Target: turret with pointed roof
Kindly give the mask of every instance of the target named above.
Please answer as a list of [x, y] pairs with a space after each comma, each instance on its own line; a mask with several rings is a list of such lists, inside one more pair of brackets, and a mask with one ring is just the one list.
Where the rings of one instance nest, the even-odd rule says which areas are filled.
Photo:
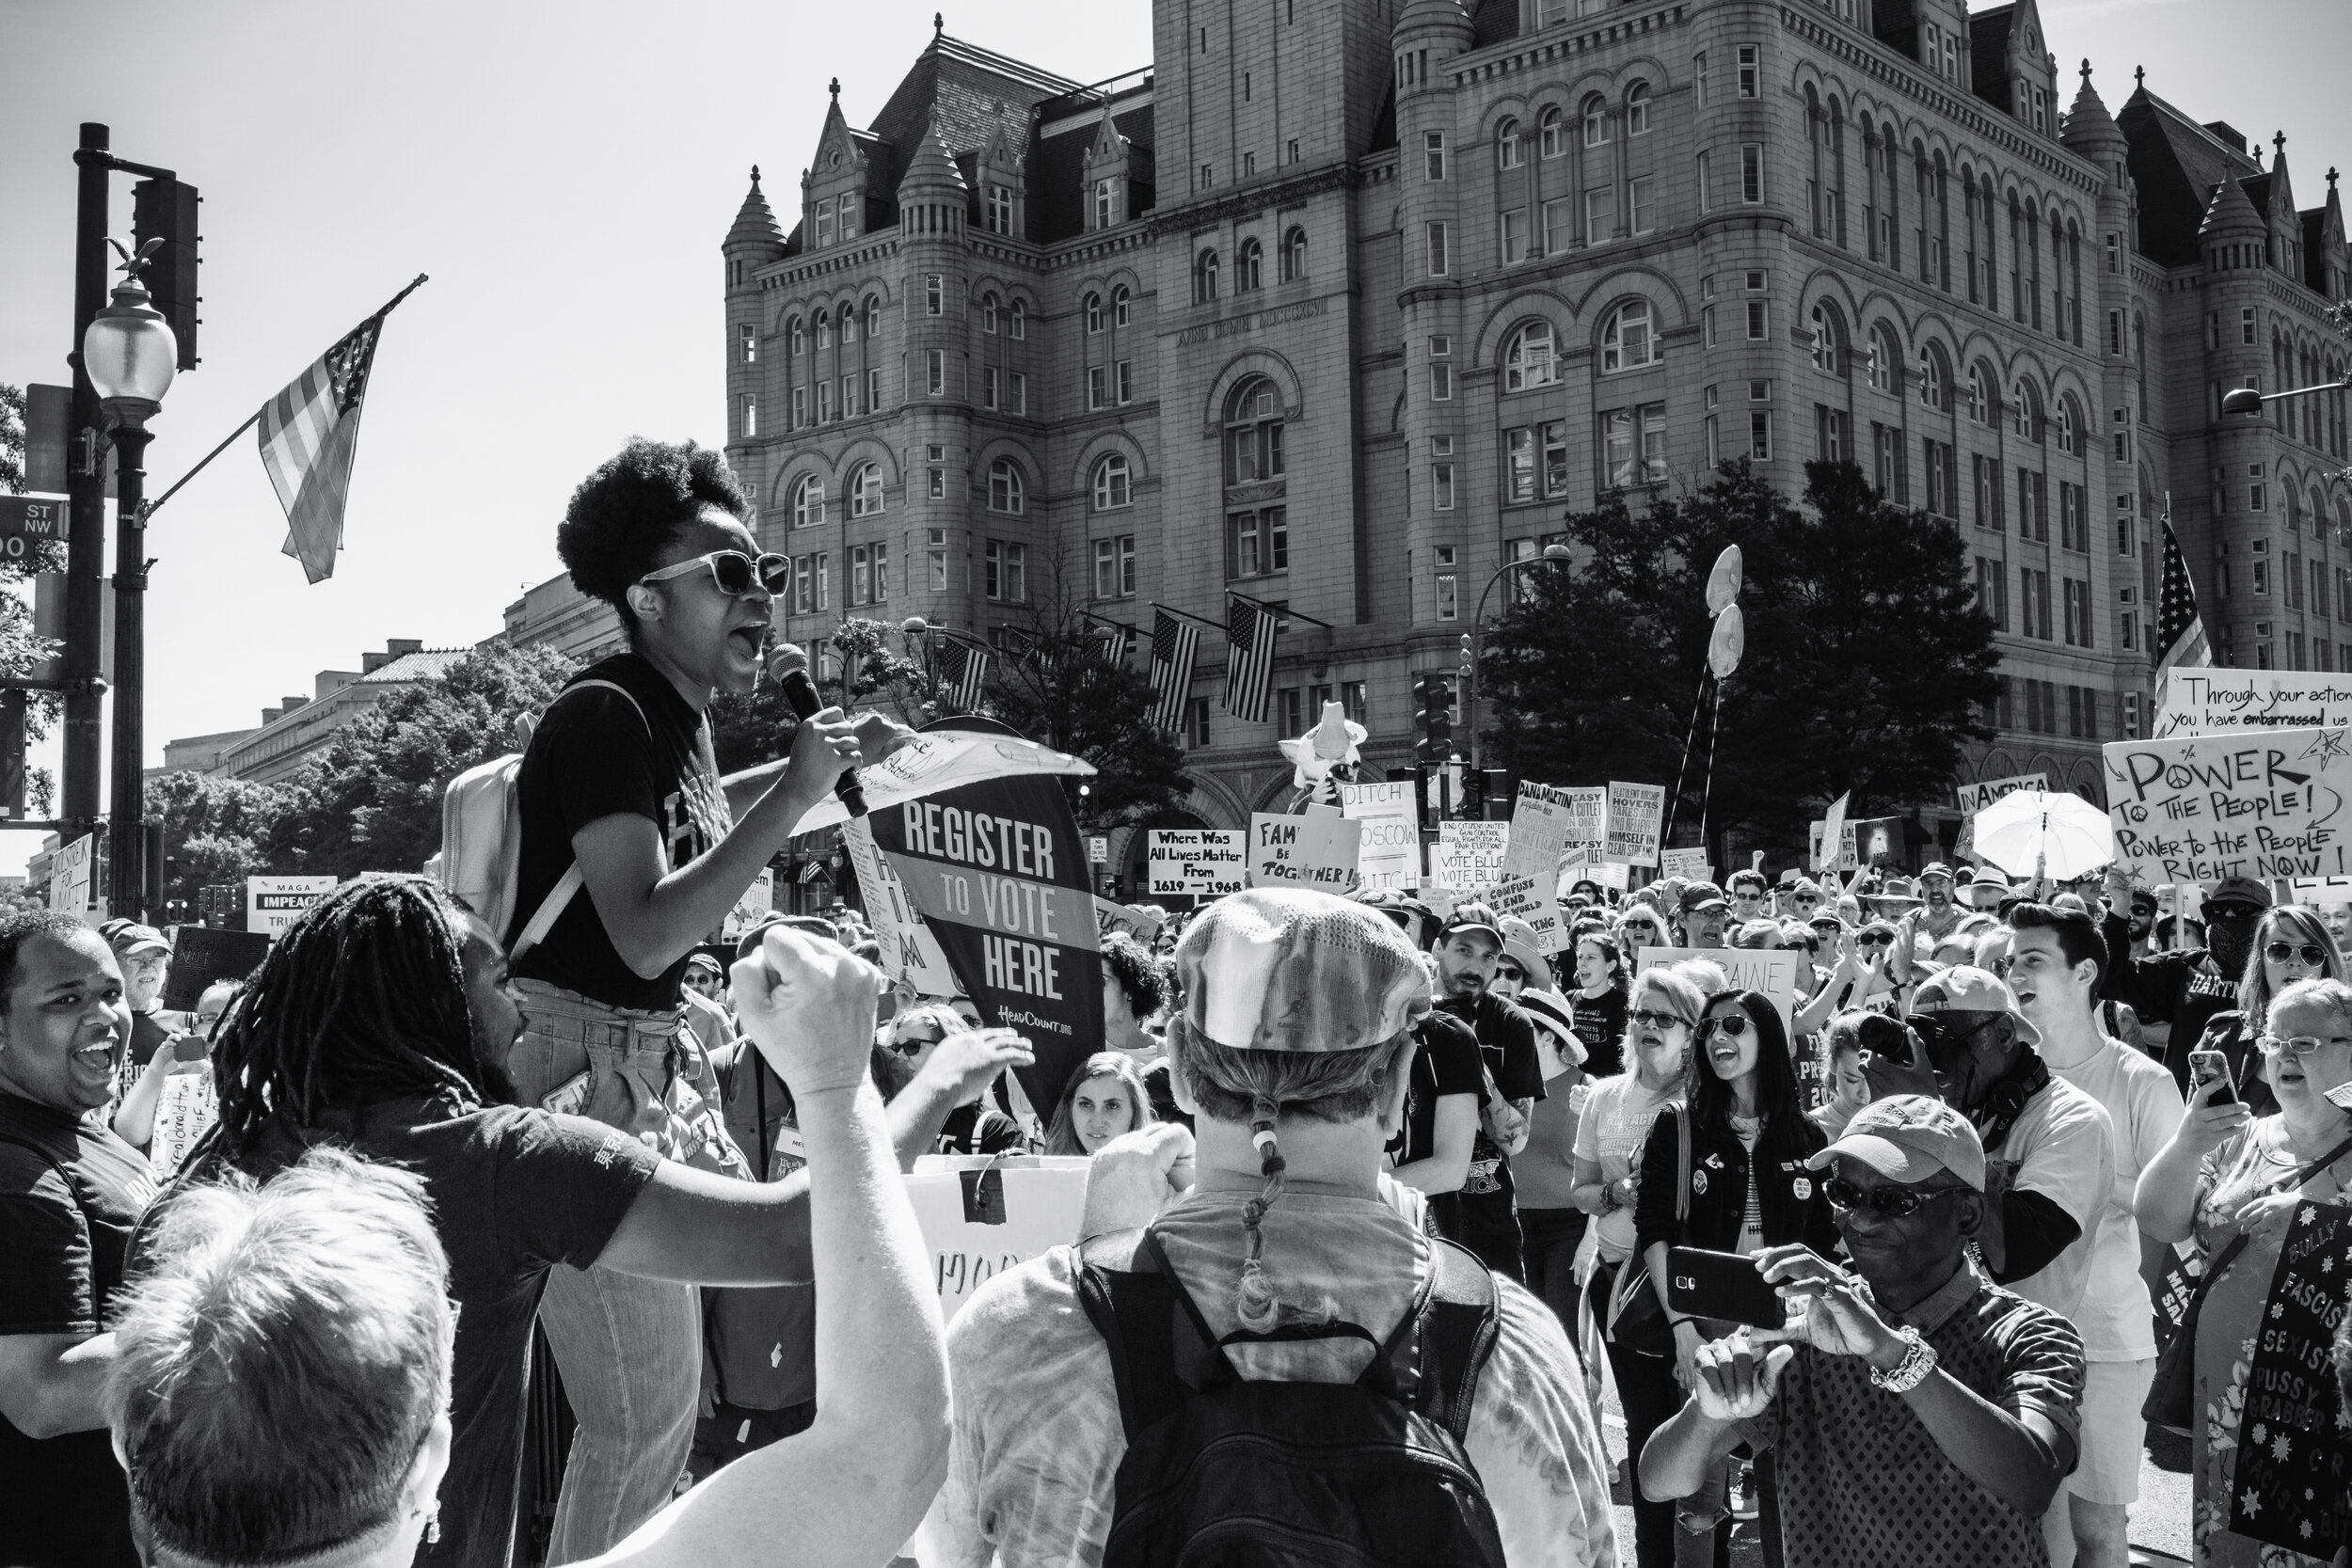
[[730, 257], [740, 256], [756, 265], [781, 257], [787, 253], [787, 241], [762, 192], [758, 166], [752, 166], [750, 188], [722, 245]]
[[2091, 82], [2091, 65], [2088, 58], [2082, 60], [2078, 91], [2065, 119], [2061, 140], [2071, 150], [2114, 170], [2127, 150], [2127, 142]]

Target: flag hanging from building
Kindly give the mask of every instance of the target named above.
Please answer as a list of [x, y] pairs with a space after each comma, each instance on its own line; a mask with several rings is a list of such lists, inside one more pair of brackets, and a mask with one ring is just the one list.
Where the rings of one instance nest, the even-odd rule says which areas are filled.
[[2156, 674], [2159, 686], [2174, 667], [2209, 667], [2213, 660], [2185, 560], [2170, 523], [2169, 506], [2163, 519], [2163, 574], [2159, 615]]
[[1172, 732], [1180, 730], [1190, 689], [1200, 631], [1194, 624], [1165, 610], [1156, 610], [1152, 648], [1151, 681], [1155, 696], [1151, 721], [1157, 729]]
[[1263, 722], [1267, 717], [1275, 642], [1279, 628], [1280, 615], [1270, 608], [1242, 595], [1229, 594], [1227, 632], [1229, 643], [1229, 664], [1224, 710], [1250, 723]]
[[1006, 626], [998, 628], [998, 644], [1016, 665], [1032, 661], [1039, 656], [1041, 641], [1037, 633], [1028, 628], [1013, 626]]
[[935, 670], [940, 700], [948, 713], [976, 714], [994, 652], [986, 643], [936, 629], [933, 634], [941, 639], [935, 657]]
[[261, 457], [290, 523], [282, 552], [298, 560], [312, 584], [331, 575], [340, 547], [360, 413], [378, 340], [387, 314], [425, 279], [421, 275], [400, 294], [338, 341], [263, 408], [258, 417]]
[[1135, 642], [1135, 630], [1128, 626], [1083, 611], [1091, 625], [1092, 632], [1104, 660], [1112, 666], [1123, 665]]

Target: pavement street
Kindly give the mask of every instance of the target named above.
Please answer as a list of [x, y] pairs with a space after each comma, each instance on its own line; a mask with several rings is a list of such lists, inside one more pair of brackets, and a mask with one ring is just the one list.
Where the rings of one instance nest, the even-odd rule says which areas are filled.
[[[2170, 1568], [2190, 1559], [2191, 1483], [2186, 1472], [2188, 1442], [2159, 1434], [2154, 1449], [2172, 1468], [2162, 1468], [2144, 1453], [2140, 1472], [2140, 1497], [2130, 1511], [2133, 1568]], [[1630, 1465], [1613, 1494], [1622, 1568], [1632, 1568], [1633, 1518], [1631, 1510]], [[1626, 1433], [1613, 1380], [1606, 1385], [1603, 1418], [1604, 1436], [1612, 1459], [1626, 1458]], [[1731, 1568], [1761, 1568], [1763, 1559], [1756, 1523], [1743, 1521], [1734, 1532]]]

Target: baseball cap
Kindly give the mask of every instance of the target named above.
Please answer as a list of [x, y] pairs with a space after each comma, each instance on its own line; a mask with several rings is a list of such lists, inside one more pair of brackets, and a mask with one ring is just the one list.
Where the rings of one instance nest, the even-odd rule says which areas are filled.
[[1986, 1161], [1979, 1136], [1964, 1117], [1938, 1098], [1908, 1095], [1875, 1101], [1857, 1111], [1839, 1138], [1806, 1160], [1807, 1168], [1820, 1170], [1841, 1156], [1859, 1160], [1887, 1179], [1915, 1186], [1947, 1169], [1979, 1194], [1985, 1189]]
[[1377, 911], [1409, 936], [1415, 933], [1421, 925], [1434, 919], [1434, 912], [1429, 906], [1402, 890], [1391, 888], [1360, 892], [1353, 896], [1364, 908]]
[[1574, 1033], [1572, 1010], [1564, 998], [1548, 990], [1527, 990], [1515, 1001], [1537, 1027], [1548, 1030], [1558, 1038], [1564, 1053], [1580, 1065], [1587, 1059], [1587, 1050]]
[[1800, 876], [1790, 886], [1792, 896], [1820, 899], [1824, 895], [1821, 886], [1811, 878]]
[[1464, 930], [1483, 930], [1493, 937], [1499, 947], [1504, 945], [1504, 935], [1500, 919], [1486, 903], [1469, 901], [1457, 905], [1442, 925], [1438, 938], [1440, 943], [1457, 932]]
[[2261, 910], [2268, 910], [2274, 901], [2266, 884], [2253, 879], [2239, 876], [2221, 879], [2204, 897], [2208, 907], [2217, 903], [2233, 901], [2250, 904]]
[[1420, 956], [1392, 923], [1376, 911], [1326, 893], [1262, 887], [1230, 895], [1210, 905], [1184, 932], [1174, 954], [1184, 1022], [1204, 1037], [1230, 1048], [1317, 1053], [1365, 1048], [1391, 1039], [1430, 1010], [1429, 982]]
[[1918, 879], [1923, 882], [1930, 878], [1941, 877], [1947, 880], [1955, 880], [1954, 873], [1947, 865], [1941, 862], [1931, 863], [1918, 873]]
[[159, 930], [150, 926], [125, 921], [107, 934], [110, 945], [117, 957], [128, 957], [143, 951], [171, 952], [171, 945]]
[[1581, 895], [1596, 903], [1604, 902], [1604, 892], [1597, 883], [1589, 879], [1580, 879], [1571, 884], [1567, 895], [1571, 899]]
[[1915, 1015], [1952, 1012], [2005, 1013], [2010, 1016], [2020, 1037], [2030, 1045], [2040, 1044], [2039, 1031], [2020, 1015], [2015, 997], [2004, 981], [1991, 973], [1973, 965], [1953, 965], [1923, 980], [1914, 993], [1911, 1011]]
[[716, 958], [707, 953], [697, 951], [688, 957], [685, 968], [690, 971], [699, 968], [707, 970], [715, 974], [723, 974], [723, 971]]
[[1723, 891], [1717, 884], [1708, 881], [1693, 881], [1680, 889], [1678, 908], [1684, 915], [1697, 913], [1711, 908], [1727, 908], [1728, 901]]

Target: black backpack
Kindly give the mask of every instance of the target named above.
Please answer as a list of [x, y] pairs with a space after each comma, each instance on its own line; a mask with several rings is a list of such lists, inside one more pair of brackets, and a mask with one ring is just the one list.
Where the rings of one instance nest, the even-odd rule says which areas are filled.
[[1108, 1349], [1128, 1447], [1115, 1476], [1115, 1509], [1102, 1568], [1503, 1568], [1496, 1519], [1463, 1446], [1475, 1386], [1499, 1329], [1498, 1291], [1491, 1274], [1472, 1254], [1450, 1243], [1433, 1240], [1433, 1278], [1359, 1379], [1351, 1385], [1241, 1380], [1221, 1349], [1226, 1344], [1371, 1335], [1353, 1323], [1215, 1338], [1170, 1267], [1155, 1235], [1145, 1231], [1127, 1270], [1083, 1267], [1079, 1298]]

